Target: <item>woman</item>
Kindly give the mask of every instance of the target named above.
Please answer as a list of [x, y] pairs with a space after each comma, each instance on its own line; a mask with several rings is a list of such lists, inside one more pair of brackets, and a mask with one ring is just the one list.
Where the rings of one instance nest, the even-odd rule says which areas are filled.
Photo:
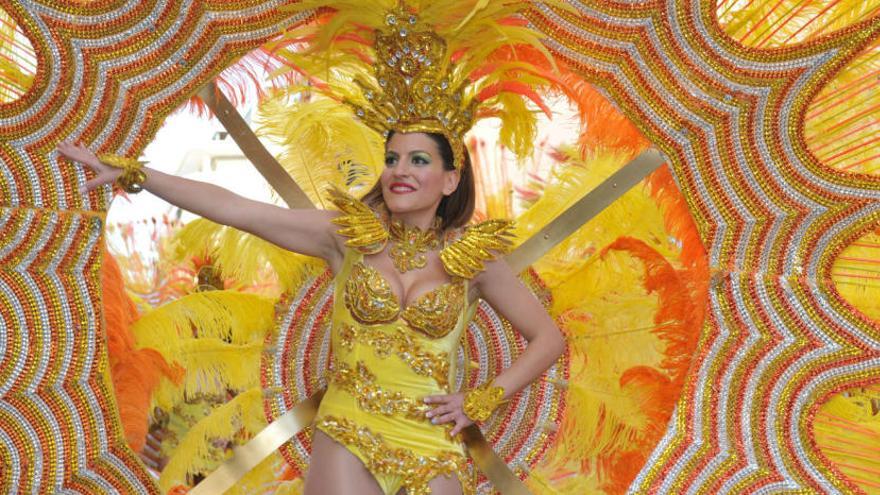
[[[472, 171], [467, 157], [462, 167], [453, 167], [453, 149], [443, 134], [391, 133], [386, 143], [385, 165], [375, 189], [364, 198], [368, 205], [337, 191], [332, 200], [344, 211], [292, 210], [251, 200], [214, 185], [177, 177], [146, 168], [143, 187], [166, 201], [218, 223], [252, 233], [286, 249], [324, 259], [336, 277], [332, 338], [334, 361], [327, 391], [318, 412], [305, 493], [424, 493], [465, 494], [473, 487], [465, 472], [460, 431], [475, 421], [464, 412], [495, 407], [539, 377], [564, 351], [564, 340], [551, 318], [503, 260], [485, 259], [485, 269], [475, 274], [455, 270], [451, 247], [472, 232], [461, 229], [473, 212], [474, 195]], [[517, 360], [480, 391], [471, 392], [449, 390], [459, 338], [473, 312], [476, 292], [514, 325], [530, 344]], [[121, 170], [107, 165], [81, 144], [61, 143], [57, 150], [70, 160], [84, 164], [98, 175], [86, 182], [83, 193], [116, 181]], [[364, 234], [363, 222], [376, 222], [368, 236]], [[385, 229], [379, 242], [374, 236], [376, 224]], [[484, 246], [500, 247], [497, 238]]]

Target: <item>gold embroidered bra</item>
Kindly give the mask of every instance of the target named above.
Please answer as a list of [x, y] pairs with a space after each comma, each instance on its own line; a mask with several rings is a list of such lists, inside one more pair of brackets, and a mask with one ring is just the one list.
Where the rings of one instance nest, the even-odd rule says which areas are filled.
[[[491, 250], [507, 253], [511, 246], [511, 232], [512, 222], [507, 220], [489, 220], [467, 227], [457, 238], [442, 249], [439, 256], [446, 271], [453, 279], [422, 295], [402, 311], [401, 305], [388, 282], [377, 269], [360, 260], [352, 267], [352, 271], [345, 285], [344, 302], [354, 318], [361, 323], [368, 324], [388, 323], [400, 317], [413, 328], [437, 339], [447, 334], [454, 328], [460, 310], [466, 302], [466, 280], [470, 279], [483, 270], [485, 261], [494, 259], [495, 255]], [[330, 189], [329, 194], [330, 200], [344, 213], [332, 221], [342, 227], [336, 232], [349, 238], [345, 244], [362, 254], [374, 254], [382, 251], [389, 238], [386, 222], [364, 203], [338, 189]]]
[[359, 322], [367, 324], [388, 323], [395, 320], [399, 316], [415, 329], [437, 338], [442, 337], [454, 329], [460, 309], [465, 305], [465, 287], [463, 279], [454, 279], [421, 296], [401, 312], [399, 303], [389, 284], [378, 270], [362, 262], [359, 262], [352, 267], [352, 272], [345, 285], [344, 302], [354, 318]]

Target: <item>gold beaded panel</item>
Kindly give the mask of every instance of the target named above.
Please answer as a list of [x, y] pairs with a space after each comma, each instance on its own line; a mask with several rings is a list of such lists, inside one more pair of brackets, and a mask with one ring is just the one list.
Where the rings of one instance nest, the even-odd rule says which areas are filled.
[[779, 49], [760, 49], [741, 44], [718, 26], [715, 1], [654, 0], [625, 2], [600, 0], [575, 4], [577, 13], [539, 7], [528, 18], [548, 35], [547, 46], [579, 70], [586, 79], [602, 87], [650, 140], [666, 153], [707, 248], [712, 274], [707, 316], [688, 382], [665, 434], [629, 489], [635, 493], [853, 492], [857, 487], [816, 448], [811, 423], [822, 400], [833, 393], [879, 380], [878, 350], [880, 331], [877, 323], [854, 313], [836, 291], [828, 276], [837, 253], [849, 242], [877, 226], [880, 215], [880, 179], [836, 171], [810, 151], [803, 126], [810, 103], [828, 82], [879, 37], [880, 21], [876, 15], [858, 19], [835, 33]]
[[76, 191], [87, 177], [82, 169], [61, 161], [54, 149], [61, 140], [81, 141], [96, 151], [135, 156], [145, 147], [164, 118], [214, 75], [293, 21], [277, 10], [283, 1], [168, 0], [79, 2], [55, 0], [0, 1], [0, 9], [30, 43], [34, 54], [32, 81], [15, 96], [0, 103], [0, 325], [0, 454], [0, 493], [158, 493], [153, 480], [125, 443], [108, 374], [100, 272], [104, 214], [111, 200], [108, 187], [85, 196]]

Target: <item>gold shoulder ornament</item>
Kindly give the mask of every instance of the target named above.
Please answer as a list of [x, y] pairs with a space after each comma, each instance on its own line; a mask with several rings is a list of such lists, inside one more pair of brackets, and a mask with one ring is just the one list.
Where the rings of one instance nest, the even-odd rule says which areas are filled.
[[468, 227], [462, 236], [445, 247], [440, 253], [440, 257], [447, 272], [451, 275], [468, 279], [472, 278], [484, 269], [483, 262], [496, 259], [496, 254], [489, 250], [497, 251], [501, 255], [509, 252], [513, 246], [512, 220], [496, 219], [490, 219]]
[[361, 201], [336, 187], [331, 187], [327, 193], [330, 200], [343, 214], [333, 219], [333, 223], [343, 227], [336, 231], [341, 235], [349, 237], [345, 244], [364, 254], [373, 254], [382, 251], [388, 239], [388, 231], [383, 222], [371, 208]]
[[[451, 275], [468, 279], [472, 278], [484, 269], [484, 262], [495, 259], [496, 253], [507, 254], [513, 246], [512, 220], [491, 219], [466, 227], [462, 235], [442, 249], [439, 255], [446, 271]], [[336, 232], [348, 238], [346, 245], [364, 254], [374, 254], [382, 251], [391, 236], [384, 220], [378, 214], [363, 202], [335, 186], [327, 190], [328, 199], [343, 213], [331, 221], [342, 227]]]

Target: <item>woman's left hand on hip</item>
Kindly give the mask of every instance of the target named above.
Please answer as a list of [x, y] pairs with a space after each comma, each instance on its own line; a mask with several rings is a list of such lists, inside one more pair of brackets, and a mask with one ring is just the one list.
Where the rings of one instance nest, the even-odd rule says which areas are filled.
[[425, 396], [424, 402], [436, 406], [425, 414], [435, 424], [442, 424], [452, 422], [456, 423], [449, 435], [454, 436], [460, 432], [466, 427], [474, 423], [471, 419], [467, 417], [463, 411], [464, 392], [450, 394]]

